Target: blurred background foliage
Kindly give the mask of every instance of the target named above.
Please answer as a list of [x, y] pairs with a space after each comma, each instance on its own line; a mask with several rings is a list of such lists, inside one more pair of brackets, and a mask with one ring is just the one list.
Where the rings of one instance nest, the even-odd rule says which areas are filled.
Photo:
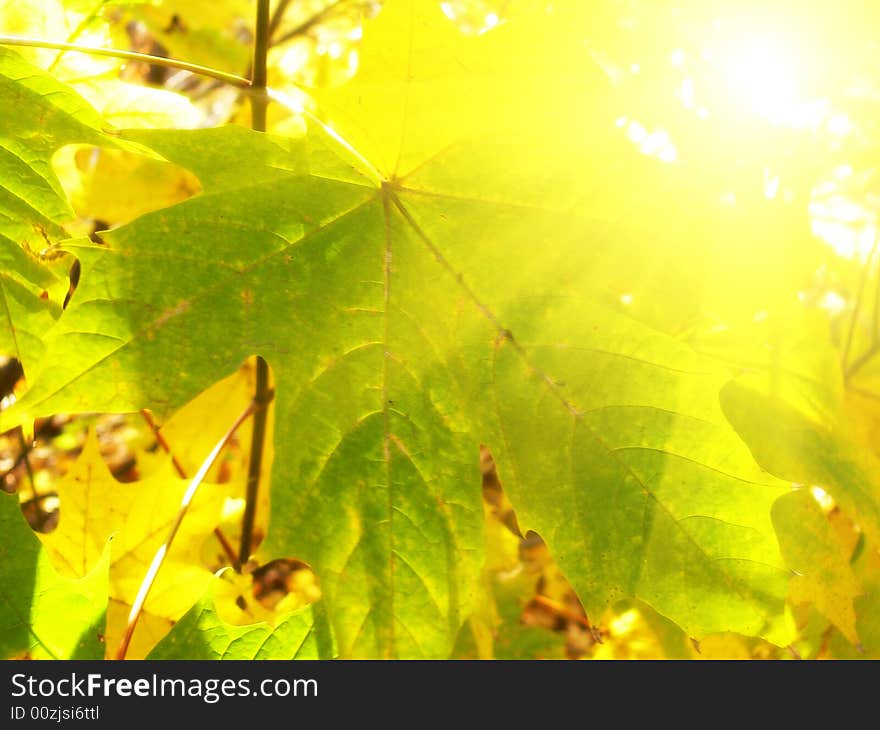
[[[733, 424], [744, 410], [765, 409], [766, 430], [741, 433], [762, 466], [790, 480], [810, 497], [774, 509], [774, 523], [789, 564], [799, 558], [784, 532], [792, 519], [810, 523], [817, 547], [792, 589], [790, 607], [800, 638], [786, 649], [737, 635], [712, 635], [698, 644], [644, 604], [626, 602], [589, 618], [537, 534], [521, 535], [487, 449], [482, 451], [488, 555], [480, 611], [461, 629], [456, 656], [488, 658], [880, 658], [880, 558], [865, 515], [833, 498], [836, 474], [815, 465], [802, 453], [807, 443], [845, 458], [876, 507], [880, 491], [880, 254], [878, 247], [880, 80], [880, 10], [867, 0], [810, 3], [708, 0], [604, 0], [592, 2], [584, 58], [607, 79], [607, 94], [593, 99], [596, 130], [610, 141], [607, 156], [597, 160], [595, 197], [587, 203], [609, 220], [607, 242], [597, 239], [594, 278], [611, 306], [728, 363], [735, 377], [721, 399]], [[2, 489], [17, 493], [33, 529], [50, 534], [65, 517], [59, 487], [93, 431], [107, 467], [118, 482], [140, 482], [156, 472], [171, 450], [185, 473], [193, 473], [217, 437], [205, 424], [229, 422], [250, 397], [252, 373], [250, 365], [201, 396], [163, 427], [160, 441], [145, 415], [56, 416], [36, 423], [32, 433], [11, 432], [0, 438]], [[0, 33], [168, 56], [247, 76], [253, 39], [253, 0], [0, 0]], [[191, 128], [248, 123], [247, 98], [237, 89], [175, 69], [69, 52], [20, 48], [25, 56], [75, 88], [116, 127]], [[293, 103], [270, 105], [269, 131], [293, 136], [303, 133], [309, 88], [342, 84], [356, 72], [363, 21], [381, 12], [381, 0], [278, 0], [273, 6], [269, 85]], [[66, 226], [71, 235], [90, 235], [199, 193], [199, 181], [185, 169], [125, 152], [71, 145], [59, 151], [53, 163], [78, 216]], [[274, 611], [313, 601], [320, 595], [318, 579], [291, 555], [226, 581], [217, 594], [217, 607], [229, 622], [271, 619]], [[223, 539], [235, 543], [246, 469], [247, 425], [234, 438], [209, 481], [230, 486], [224, 521], [204, 539], [197, 558], [208, 572], [225, 564]], [[465, 34], [487, 33], [534, 0], [447, 0], [441, 9]], [[129, 657], [144, 656], [181, 611], [146, 618]], [[0, 395], [7, 406], [24, 387], [16, 360], [0, 361]], [[600, 254], [613, 238], [615, 248], [632, 243], [632, 261], [625, 269]], [[787, 452], [782, 438], [803, 448]]]

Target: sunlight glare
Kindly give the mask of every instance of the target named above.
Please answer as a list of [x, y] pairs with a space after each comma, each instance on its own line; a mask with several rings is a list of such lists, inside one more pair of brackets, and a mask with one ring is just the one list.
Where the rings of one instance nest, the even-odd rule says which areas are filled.
[[638, 147], [643, 154], [655, 157], [665, 163], [674, 163], [678, 158], [678, 152], [667, 131], [660, 129], [650, 133], [641, 123], [622, 117], [616, 121], [617, 128], [625, 128], [627, 138]]
[[609, 629], [612, 635], [617, 636], [622, 636], [631, 632], [635, 627], [638, 621], [639, 615], [638, 611], [634, 609], [630, 609], [610, 621], [609, 625]]
[[780, 177], [777, 175], [773, 175], [768, 168], [764, 168], [764, 193], [765, 199], [770, 200], [774, 199], [779, 191], [780, 181]]
[[775, 124], [781, 124], [790, 119], [798, 105], [795, 92], [796, 88], [794, 69], [788, 54], [775, 45], [765, 41], [751, 41], [734, 50], [728, 59], [727, 68], [728, 81], [737, 94], [744, 98], [754, 112]]
[[845, 114], [834, 114], [828, 121], [828, 130], [831, 135], [838, 137], [846, 137], [853, 131], [854, 127], [848, 116]]
[[823, 510], [830, 511], [834, 505], [834, 499], [828, 494], [826, 490], [819, 486], [810, 486], [810, 493]]
[[679, 88], [676, 93], [683, 106], [688, 109], [693, 109], [696, 107], [695, 94], [695, 90], [693, 80], [688, 78], [683, 79]]
[[824, 294], [819, 302], [819, 308], [828, 312], [832, 317], [837, 316], [844, 312], [847, 307], [847, 300], [835, 291], [829, 291]]

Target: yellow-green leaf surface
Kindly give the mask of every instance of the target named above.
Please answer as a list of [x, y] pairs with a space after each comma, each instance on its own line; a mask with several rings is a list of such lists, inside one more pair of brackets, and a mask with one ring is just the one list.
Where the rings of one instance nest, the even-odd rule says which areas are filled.
[[104, 123], [94, 110], [76, 93], [25, 61], [16, 52], [0, 48], [0, 160], [0, 351], [23, 361], [26, 374], [30, 376], [42, 347], [41, 338], [60, 312], [60, 304], [68, 283], [57, 267], [40, 259], [39, 253], [66, 237], [62, 225], [75, 216], [51, 167], [51, 154], [68, 143], [115, 144], [103, 131]]
[[[121, 484], [115, 480], [101, 458], [97, 437], [90, 433], [81, 456], [57, 486], [61, 507], [59, 525], [53, 532], [41, 536], [45, 549], [62, 575], [79, 577], [92, 570], [108, 538], [113, 535], [110, 559], [110, 597], [131, 605], [156, 551], [165, 541], [179, 510], [181, 499], [189, 483], [175, 476], [168, 462], [146, 479], [128, 484]], [[146, 610], [157, 617], [177, 619], [204, 593], [212, 578], [212, 572], [200, 564], [201, 545], [220, 521], [227, 490], [217, 485], [203, 484], [193, 501], [146, 602]]]
[[782, 619], [787, 577], [770, 521], [770, 505], [788, 486], [761, 471], [721, 413], [717, 392], [730, 374], [680, 342], [600, 303], [608, 292], [593, 279], [597, 269], [626, 272], [633, 258], [629, 238], [613, 236], [624, 197], [602, 215], [605, 197], [599, 193], [607, 164], [632, 165], [639, 155], [615, 130], [605, 80], [588, 53], [589, 3], [526, 4], [507, 22], [482, 35], [463, 35], [431, 0], [389, 0], [378, 17], [365, 24], [360, 70], [350, 85], [315, 94], [320, 118], [302, 143], [235, 129], [126, 135], [197, 175], [202, 194], [103, 235], [106, 246], [74, 243], [66, 247], [82, 261], [82, 284], [52, 334], [41, 372], [24, 398], [3, 420], [58, 411], [151, 409], [165, 417], [256, 353], [268, 359], [276, 384], [272, 512], [264, 557], [295, 556], [314, 567], [341, 656], [447, 656], [476, 599], [483, 548], [478, 445], [489, 444], [522, 526], [540, 533], [592, 616], [618, 598], [637, 596], [695, 637], [719, 630], [761, 635], [783, 644], [790, 640]]
[[0, 608], [0, 659], [26, 655], [32, 658], [81, 659], [99, 659], [104, 657], [103, 633], [107, 606], [109, 553], [105, 543], [91, 572], [79, 579], [70, 579], [56, 572], [51, 563], [48, 551], [43, 548], [21, 513], [17, 497], [3, 494], [0, 498]]
[[146, 658], [163, 660], [176, 659], [199, 660], [288, 659], [328, 659], [336, 656], [330, 629], [321, 604], [311, 605], [278, 617], [273, 626], [266, 623], [238, 626], [226, 623], [218, 616], [210, 593], [206, 593], [181, 619]]

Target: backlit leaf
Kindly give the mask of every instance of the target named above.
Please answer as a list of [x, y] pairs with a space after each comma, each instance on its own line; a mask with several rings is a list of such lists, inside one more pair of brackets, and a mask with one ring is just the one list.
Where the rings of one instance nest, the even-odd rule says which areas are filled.
[[279, 617], [273, 627], [266, 623], [238, 626], [226, 623], [218, 616], [210, 593], [206, 593], [182, 618], [149, 655], [149, 659], [228, 660], [255, 659], [326, 659], [334, 657], [335, 651], [321, 604], [311, 605]]
[[39, 377], [8, 419], [60, 410], [131, 410], [146, 406], [166, 416], [257, 352], [270, 361], [276, 384], [272, 514], [264, 556], [294, 555], [313, 566], [342, 656], [447, 656], [475, 601], [483, 548], [478, 444], [489, 443], [522, 525], [542, 535], [592, 616], [622, 597], [639, 597], [695, 637], [730, 630], [789, 642], [782, 612], [787, 579], [769, 517], [770, 505], [788, 486], [762, 472], [723, 416], [716, 395], [730, 373], [685, 345], [599, 303], [606, 293], [594, 280], [595, 266], [626, 272], [632, 257], [624, 239], [609, 238], [619, 209], [632, 202], [596, 196], [602, 165], [615, 158], [628, 165], [637, 155], [614, 135], [608, 91], [583, 42], [590, 9], [580, 2], [530, 6], [484, 36], [463, 35], [430, 0], [390, 0], [377, 19], [365, 24], [361, 68], [351, 84], [315, 94], [317, 112], [330, 127], [314, 124], [302, 143], [231, 129], [125, 135], [198, 175], [203, 194], [103, 235], [106, 247], [77, 242], [67, 246], [83, 263], [83, 283], [52, 335]]
[[38, 254], [67, 236], [61, 226], [75, 216], [49, 163], [52, 153], [63, 145], [76, 142], [114, 146], [115, 142], [104, 131], [104, 122], [86, 102], [71, 90], [23, 60], [16, 52], [0, 48], [0, 118], [4, 119], [0, 133], [0, 351], [22, 361], [26, 375], [30, 376], [42, 349], [41, 337], [60, 312], [60, 305], [67, 288], [66, 278], [58, 266], [42, 260]]
[[[145, 479], [125, 485], [115, 480], [101, 458], [97, 437], [90, 433], [81, 456], [57, 486], [61, 507], [59, 526], [51, 533], [40, 536], [46, 551], [62, 575], [81, 576], [90, 571], [101, 555], [102, 546], [113, 536], [110, 554], [110, 596], [115, 600], [131, 606], [156, 551], [164, 542], [179, 510], [181, 498], [189, 483], [174, 474], [169, 463]], [[201, 565], [201, 546], [220, 520], [227, 489], [217, 485], [205, 484], [200, 487], [146, 602], [146, 610], [158, 618], [178, 619], [201, 596], [211, 582], [212, 572]], [[119, 627], [110, 625], [107, 633], [115, 633]], [[124, 622], [125, 618], [113, 613], [112, 617]]]

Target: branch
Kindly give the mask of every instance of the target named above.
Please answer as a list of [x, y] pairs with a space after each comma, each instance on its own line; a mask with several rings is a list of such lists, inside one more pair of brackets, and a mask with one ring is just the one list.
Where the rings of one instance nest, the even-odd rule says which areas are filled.
[[257, 131], [266, 132], [266, 111], [268, 104], [268, 98], [265, 93], [267, 82], [267, 60], [269, 44], [269, 27], [270, 23], [269, 0], [258, 0], [255, 43], [250, 86], [254, 92], [251, 96], [252, 114], [252, 128]]
[[292, 0], [280, 0], [270, 20], [268, 30], [270, 42], [281, 23], [284, 15]]
[[24, 463], [30, 486], [32, 497], [34, 501], [38, 500], [41, 495], [39, 495], [36, 486], [33, 469], [29, 457], [29, 453], [33, 447], [28, 445], [24, 437], [23, 427], [20, 426], [16, 429], [20, 445], [21, 452], [21, 457]]
[[87, 46], [76, 44], [46, 41], [34, 38], [0, 35], [0, 46], [14, 46], [43, 48], [117, 58], [134, 61], [139, 61], [153, 65], [179, 69], [195, 74], [217, 79], [233, 86], [247, 88], [252, 84], [248, 79], [212, 68], [164, 57], [121, 50]]
[[[243, 514], [238, 569], [245, 565], [250, 557], [253, 545], [253, 533], [267, 426], [268, 406], [272, 398], [268, 364], [259, 354], [256, 359], [256, 384], [254, 402], [256, 408], [253, 425], [248, 472], [245, 509]], [[269, 0], [258, 0], [252, 82], [252, 129], [264, 132], [266, 128], [266, 114], [269, 98], [266, 92], [267, 78], [267, 60], [270, 37], [270, 23]]]
[[175, 520], [165, 541], [157, 551], [141, 584], [130, 612], [126, 629], [116, 654], [116, 659], [124, 659], [143, 607], [160, 569], [198, 488], [228, 442], [242, 423], [255, 411], [256, 403], [252, 401], [237, 418], [224, 435], [216, 444], [191, 481], [183, 497]]
[[47, 418], [38, 422], [34, 429], [33, 437], [30, 444], [23, 440], [23, 444], [11, 467], [10, 467], [0, 475], [0, 479], [6, 478], [10, 474], [27, 459], [28, 455], [34, 448], [37, 440], [51, 430], [52, 426], [51, 419]]
[[280, 45], [298, 36], [303, 35], [308, 32], [311, 28], [321, 22], [341, 5], [348, 0], [336, 0], [331, 3], [302, 23], [289, 31], [273, 42], [273, 45]]

